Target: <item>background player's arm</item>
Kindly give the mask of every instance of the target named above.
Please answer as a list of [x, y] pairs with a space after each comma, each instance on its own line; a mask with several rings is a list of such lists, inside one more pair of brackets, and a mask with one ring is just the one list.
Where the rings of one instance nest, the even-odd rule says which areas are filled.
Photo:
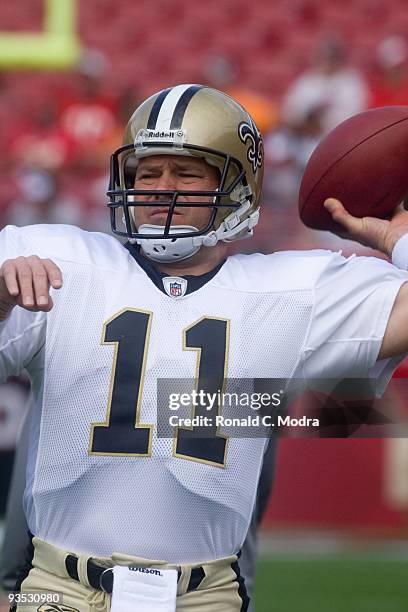
[[[408, 233], [408, 212], [401, 207], [397, 208], [390, 220], [380, 219], [369, 217], [358, 218], [351, 215], [338, 200], [331, 198], [325, 201], [325, 206], [335, 221], [344, 227], [344, 232], [338, 232], [341, 237], [357, 241], [366, 246], [377, 249], [391, 258], [392, 252], [396, 243], [403, 235]], [[390, 358], [408, 352], [408, 285], [406, 282], [398, 292], [386, 329], [378, 359]]]
[[30, 311], [35, 312], [41, 311], [48, 312], [54, 306], [49, 292], [50, 286], [56, 289], [62, 288], [62, 276], [61, 271], [55, 263], [48, 259], [42, 259], [34, 255], [27, 257], [19, 257], [5, 261], [0, 268], [0, 320], [6, 319], [14, 306], [18, 305]]

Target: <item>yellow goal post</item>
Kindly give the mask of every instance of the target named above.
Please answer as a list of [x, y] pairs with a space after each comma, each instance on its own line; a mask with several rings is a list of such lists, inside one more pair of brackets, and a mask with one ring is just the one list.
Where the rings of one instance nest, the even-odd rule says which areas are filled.
[[81, 45], [77, 33], [77, 0], [44, 0], [44, 30], [38, 33], [32, 32], [0, 32], [0, 68], [4, 70], [9, 69], [40, 69], [61, 70], [73, 68], [78, 62], [81, 55]]

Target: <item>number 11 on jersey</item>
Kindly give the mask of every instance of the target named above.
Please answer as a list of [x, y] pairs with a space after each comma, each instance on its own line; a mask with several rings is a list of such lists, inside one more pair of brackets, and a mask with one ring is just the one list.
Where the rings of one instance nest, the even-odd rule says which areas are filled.
[[[153, 424], [140, 424], [140, 415], [144, 377], [153, 313], [146, 311], [125, 309], [114, 316], [104, 324], [103, 344], [113, 344], [115, 348], [107, 413], [105, 422], [92, 424], [91, 429], [89, 453], [93, 455], [127, 456], [146, 457], [151, 456]], [[203, 317], [185, 330], [183, 334], [183, 350], [197, 350], [196, 390], [202, 390], [206, 393], [217, 393], [222, 390], [226, 378], [229, 343], [229, 320]], [[225, 466], [228, 437], [217, 433], [217, 428], [215, 424], [205, 428], [205, 438], [200, 427], [188, 428], [175, 427], [173, 451], [175, 456], [220, 467]], [[205, 413], [206, 406], [198, 406], [195, 411], [195, 417]]]

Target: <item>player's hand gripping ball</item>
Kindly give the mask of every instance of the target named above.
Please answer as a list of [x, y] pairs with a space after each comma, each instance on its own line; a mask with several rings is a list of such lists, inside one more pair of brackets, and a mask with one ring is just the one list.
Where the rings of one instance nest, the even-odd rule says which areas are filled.
[[390, 106], [372, 109], [356, 115], [340, 124], [321, 141], [311, 156], [304, 173], [301, 184], [299, 198], [299, 215], [304, 224], [313, 229], [339, 231], [342, 227], [335, 222], [324, 206], [324, 201], [330, 197], [338, 199], [351, 214], [357, 217], [370, 216], [380, 218], [388, 218], [393, 211], [408, 195], [408, 106]]

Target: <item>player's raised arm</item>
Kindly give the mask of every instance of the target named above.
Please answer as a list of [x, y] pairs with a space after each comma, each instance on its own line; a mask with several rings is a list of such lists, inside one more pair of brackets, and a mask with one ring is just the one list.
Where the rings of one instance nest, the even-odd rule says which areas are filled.
[[[403, 260], [399, 267], [407, 270], [408, 254], [408, 239], [404, 237], [408, 235], [408, 212], [401, 207], [396, 210], [390, 220], [380, 219], [369, 217], [357, 218], [350, 214], [338, 200], [330, 198], [324, 204], [334, 220], [344, 228], [343, 237], [358, 241], [362, 244], [381, 251], [396, 263], [395, 245], [399, 242], [399, 258]], [[408, 352], [408, 285], [406, 282], [401, 288], [395, 301], [387, 326], [378, 359], [388, 358]]]
[[0, 320], [4, 320], [15, 306], [18, 305], [30, 311], [36, 312], [41, 311], [48, 312], [53, 307], [53, 302], [49, 292], [50, 286], [56, 289], [62, 288], [62, 277], [61, 270], [53, 261], [33, 256], [5, 260], [0, 268]]

